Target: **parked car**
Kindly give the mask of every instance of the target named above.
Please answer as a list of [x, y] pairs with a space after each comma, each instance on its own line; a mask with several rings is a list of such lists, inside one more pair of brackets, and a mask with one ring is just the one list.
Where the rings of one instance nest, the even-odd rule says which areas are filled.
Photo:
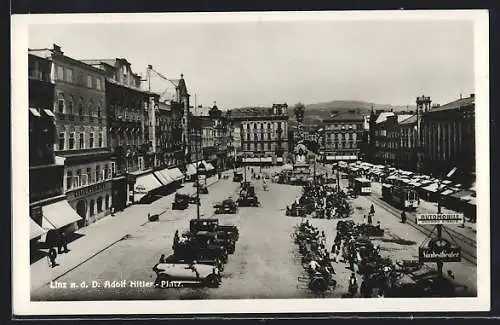
[[214, 205], [216, 215], [217, 214], [222, 214], [226, 213], [229, 214], [234, 214], [238, 211], [238, 207], [234, 201], [230, 198], [229, 199], [223, 200], [222, 203], [221, 203]]

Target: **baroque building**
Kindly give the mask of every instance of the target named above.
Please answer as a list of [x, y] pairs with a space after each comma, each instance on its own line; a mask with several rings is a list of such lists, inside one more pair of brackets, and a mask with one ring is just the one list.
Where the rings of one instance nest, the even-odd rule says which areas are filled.
[[358, 160], [360, 156], [360, 148], [364, 130], [363, 127], [364, 119], [362, 115], [357, 114], [355, 110], [351, 110], [345, 113], [335, 113], [329, 118], [323, 121], [324, 127], [323, 138], [320, 142], [320, 150], [326, 162]]
[[31, 50], [28, 52], [51, 60], [52, 76], [55, 85], [54, 106], [56, 126], [56, 138], [55, 151], [56, 155], [65, 158], [65, 176], [63, 180], [63, 186], [68, 202], [81, 218], [73, 229], [84, 226], [101, 218], [109, 213], [112, 205], [111, 190], [112, 180], [111, 153], [107, 146], [107, 113], [105, 107], [105, 75], [103, 71], [67, 56], [63, 52], [59, 46], [54, 45], [52, 49]]
[[287, 112], [288, 104], [273, 104], [272, 108], [256, 108], [240, 109], [232, 112], [232, 120], [241, 126], [241, 143], [242, 153], [241, 162], [247, 164], [281, 164], [288, 161], [288, 123], [289, 117]]

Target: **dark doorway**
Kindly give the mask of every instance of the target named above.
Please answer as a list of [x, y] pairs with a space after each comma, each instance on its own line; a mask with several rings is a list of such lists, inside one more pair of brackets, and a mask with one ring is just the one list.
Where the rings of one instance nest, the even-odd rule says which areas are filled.
[[86, 204], [85, 200], [81, 200], [77, 203], [76, 210], [77, 212], [80, 217], [82, 217], [82, 220], [78, 221], [78, 227], [80, 228], [85, 226], [86, 220]]

